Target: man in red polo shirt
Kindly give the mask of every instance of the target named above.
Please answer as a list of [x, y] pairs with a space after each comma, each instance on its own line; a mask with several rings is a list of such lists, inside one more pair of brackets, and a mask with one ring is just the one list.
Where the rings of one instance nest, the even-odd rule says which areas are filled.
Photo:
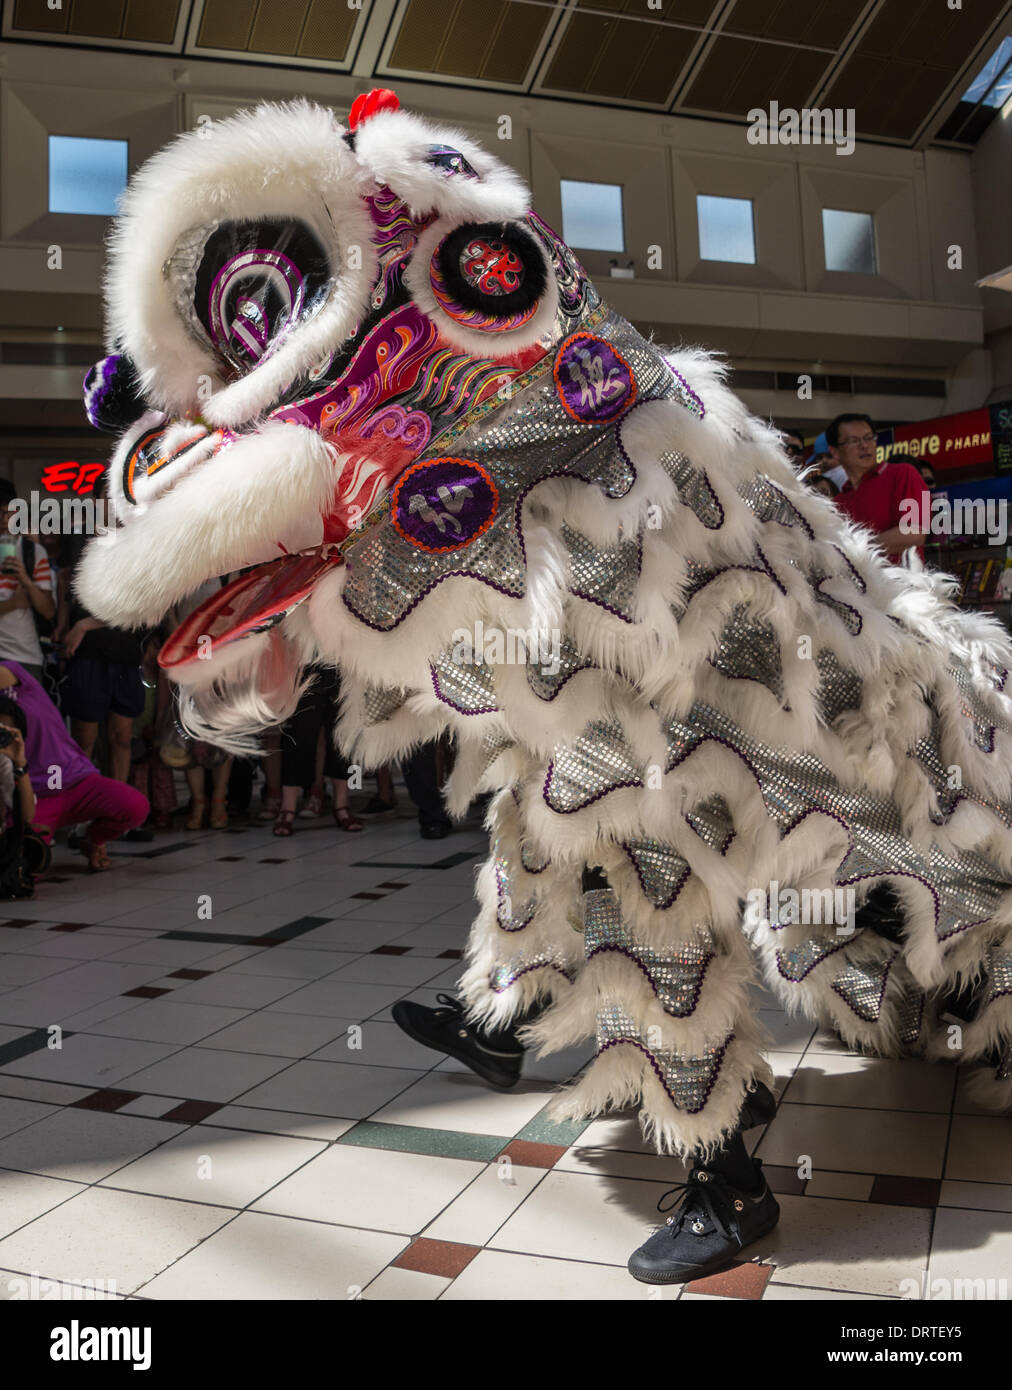
[[826, 429], [827, 444], [835, 462], [843, 467], [848, 479], [835, 499], [837, 506], [853, 520], [876, 533], [877, 542], [892, 563], [899, 563], [905, 550], [916, 547], [922, 559], [926, 534], [900, 523], [910, 512], [910, 506], [901, 508], [904, 502], [916, 502], [915, 518], [929, 515], [930, 494], [919, 472], [911, 464], [902, 462], [876, 462], [876, 437], [870, 416], [862, 414], [843, 414], [834, 419]]

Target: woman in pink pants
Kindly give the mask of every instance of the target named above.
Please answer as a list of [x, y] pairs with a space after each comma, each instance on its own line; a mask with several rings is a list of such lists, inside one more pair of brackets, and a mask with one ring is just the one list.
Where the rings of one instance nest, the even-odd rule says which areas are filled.
[[70, 736], [59, 712], [39, 683], [15, 661], [1, 661], [0, 666], [0, 693], [16, 702], [24, 712], [27, 724], [25, 743], [30, 778], [37, 800], [34, 825], [42, 834], [50, 834], [70, 823], [89, 822], [82, 848], [92, 871], [104, 871], [112, 866], [104, 845], [145, 821], [150, 810], [147, 798], [124, 782], [102, 776]]

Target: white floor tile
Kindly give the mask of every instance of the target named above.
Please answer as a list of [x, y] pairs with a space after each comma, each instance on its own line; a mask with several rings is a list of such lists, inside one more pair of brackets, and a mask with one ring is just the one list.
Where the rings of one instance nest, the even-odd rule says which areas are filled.
[[244, 1207], [323, 1150], [326, 1144], [305, 1139], [235, 1130], [204, 1123], [177, 1134], [155, 1150], [116, 1171], [103, 1185], [134, 1191], [231, 1207]]
[[243, 1105], [357, 1119], [370, 1116], [418, 1078], [418, 1072], [384, 1067], [369, 1067], [317, 1061], [301, 1061], [288, 1066], [286, 1071], [256, 1087], [242, 1097]]
[[986, 1116], [957, 1115], [953, 1117], [948, 1154], [944, 1176], [950, 1179], [991, 1183], [1005, 1183], [1012, 1180], [1012, 1124], [1007, 1116], [990, 1115]]
[[153, 1065], [122, 1078], [125, 1089], [199, 1100], [222, 1102], [232, 1100], [288, 1065], [289, 1059], [281, 1057], [239, 1054], [214, 1049], [186, 1048]]
[[100, 1088], [113, 1087], [127, 1075], [143, 1067], [155, 1064], [175, 1051], [172, 1045], [126, 1039], [110, 1038], [84, 1033], [63, 1036], [61, 1048], [43, 1048], [10, 1064], [5, 1069], [21, 1075]]
[[662, 1220], [655, 1207], [658, 1200], [671, 1184], [603, 1177], [552, 1170], [488, 1244], [493, 1248], [624, 1267], [629, 1256]]
[[93, 1183], [170, 1140], [176, 1132], [175, 1126], [155, 1120], [76, 1108], [66, 1108], [0, 1141], [0, 1167], [32, 1172], [84, 1183]]
[[764, 1163], [796, 1167], [805, 1155], [811, 1158], [813, 1172], [826, 1169], [927, 1178], [940, 1177], [949, 1121], [946, 1115], [875, 1111], [783, 1102], [756, 1151]]
[[397, 1067], [421, 1071], [431, 1069], [437, 1062], [441, 1054], [416, 1043], [392, 1022], [373, 1021], [363, 1024], [346, 1026], [336, 1038], [314, 1054], [313, 1060], [340, 1062], [359, 1065]]
[[790, 1285], [873, 1294], [883, 1297], [902, 1297], [904, 1279], [918, 1279], [926, 1265], [932, 1215], [927, 1209], [777, 1194], [781, 1210], [781, 1223], [748, 1253], [761, 1253], [763, 1261], [777, 1266], [776, 1280]]
[[515, 1090], [505, 1093], [494, 1092], [472, 1072], [466, 1075], [436, 1070], [428, 1074], [372, 1116], [375, 1121], [486, 1134], [514, 1135], [542, 1109], [552, 1094], [552, 1089], [546, 1085], [522, 1081]]
[[235, 1300], [324, 1300], [331, 1302], [364, 1296], [361, 1291], [408, 1243], [400, 1236], [251, 1212], [244, 1213], [140, 1290], [145, 1297], [160, 1299]]
[[[98, 1187], [81, 1190], [63, 1205], [42, 1215], [14, 1234], [0, 1241], [0, 1267], [37, 1270], [46, 1277], [74, 1281], [90, 1278], [114, 1281], [118, 1292], [130, 1294], [227, 1221], [233, 1213], [224, 1208], [164, 1199]], [[53, 1183], [51, 1179], [34, 1178], [35, 1183]]]
[[[81, 1184], [38, 1175], [5, 1170], [0, 1175], [0, 1235], [6, 1237], [22, 1228], [28, 1227], [39, 1217], [86, 1190]], [[40, 1268], [38, 1259], [29, 1259], [23, 1264], [13, 1259], [8, 1259], [6, 1253], [0, 1260], [0, 1266], [31, 1270]], [[24, 1248], [30, 1253], [32, 1248], [29, 1242]], [[0, 1240], [0, 1250], [6, 1241]]]
[[1007, 1302], [1012, 1296], [1012, 1214], [946, 1209], [937, 1210], [932, 1240], [928, 1285], [930, 1300], [982, 1300]]
[[452, 1285], [450, 1279], [417, 1271], [397, 1268], [387, 1268], [375, 1279], [362, 1294], [364, 1301], [434, 1301]]
[[955, 1068], [907, 1059], [899, 1060], [821, 1054], [806, 1057], [795, 1073], [784, 1098], [793, 1104], [806, 1103], [899, 1111], [921, 1111], [949, 1115], [956, 1075]]
[[511, 1164], [508, 1168], [493, 1162], [422, 1232], [426, 1238], [480, 1246], [485, 1245], [545, 1176], [547, 1170]]
[[322, 1046], [344, 1038], [347, 1028], [357, 1026], [352, 1020], [260, 1010], [207, 1038], [204, 1047], [241, 1052], [270, 1054], [298, 1059], [314, 1053]]
[[361, 1226], [408, 1235], [419, 1234], [485, 1166], [469, 1161], [336, 1144], [255, 1204], [256, 1209], [321, 1221]]
[[943, 1180], [938, 1205], [948, 1207], [1007, 1212], [1012, 1213], [1012, 1183], [988, 1183], [972, 1181], [959, 1181]]
[[[501, 1301], [504, 1289], [509, 1289], [510, 1301], [630, 1301], [645, 1302], [651, 1295], [651, 1289], [632, 1278], [624, 1268], [565, 1259], [553, 1259], [487, 1250], [481, 1252], [454, 1281], [441, 1301]], [[670, 1297], [670, 1290], [664, 1289], [662, 1300]]]
[[174, 990], [172, 995], [146, 1000], [132, 1008], [92, 1025], [91, 1031], [102, 1036], [145, 1040], [182, 1045], [193, 1044], [228, 1027], [245, 1017], [244, 1009], [206, 1006], [178, 1001]]

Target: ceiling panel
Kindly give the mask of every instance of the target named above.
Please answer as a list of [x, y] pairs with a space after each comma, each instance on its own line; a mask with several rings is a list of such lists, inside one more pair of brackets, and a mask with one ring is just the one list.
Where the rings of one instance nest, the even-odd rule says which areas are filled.
[[195, 54], [204, 51], [247, 55], [251, 58], [278, 58], [294, 61], [346, 62], [356, 26], [366, 13], [348, 5], [347, 0], [205, 0], [193, 48]]
[[180, 9], [181, 0], [64, 0], [59, 9], [50, 9], [47, 0], [15, 0], [12, 31], [24, 30], [33, 33], [117, 41], [169, 44], [173, 42]]
[[787, 43], [837, 49], [867, 5], [867, 0], [811, 0], [799, 5], [796, 0], [736, 0], [733, 9], [727, 14], [721, 28], [730, 33], [780, 40]]
[[[679, 75], [700, 38], [700, 29], [682, 28], [649, 19], [641, 0], [581, 0], [565, 27], [540, 84], [540, 89], [666, 107]], [[661, 18], [681, 24], [703, 26], [715, 7], [707, 0], [683, 0], [665, 5]], [[608, 14], [587, 12], [606, 10]]]
[[679, 108], [717, 113], [744, 118], [751, 108], [767, 108], [775, 95], [784, 106], [791, 105], [800, 108], [819, 83], [834, 55], [810, 49], [788, 47], [723, 36], [715, 40], [694, 79], [679, 101]]
[[499, 84], [522, 85], [538, 53], [549, 26], [555, 16], [550, 7], [498, 0], [409, 0], [386, 63], [386, 71], [435, 75]]

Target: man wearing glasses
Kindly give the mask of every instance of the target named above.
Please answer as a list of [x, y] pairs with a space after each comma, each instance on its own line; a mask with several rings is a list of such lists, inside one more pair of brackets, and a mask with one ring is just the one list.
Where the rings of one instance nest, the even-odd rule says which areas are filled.
[[912, 498], [916, 501], [916, 516], [929, 515], [930, 495], [919, 472], [908, 462], [876, 462], [876, 437], [870, 416], [860, 414], [843, 414], [834, 419], [826, 429], [827, 444], [834, 459], [845, 471], [847, 479], [836, 498], [836, 505], [853, 520], [876, 533], [877, 542], [892, 563], [900, 563], [904, 551], [916, 547], [922, 558], [926, 535], [900, 526], [902, 504]]

